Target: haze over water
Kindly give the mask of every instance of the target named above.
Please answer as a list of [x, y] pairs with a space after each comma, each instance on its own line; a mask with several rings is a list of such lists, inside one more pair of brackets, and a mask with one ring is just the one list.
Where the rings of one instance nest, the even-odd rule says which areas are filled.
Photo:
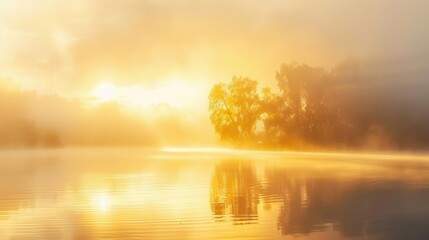
[[429, 235], [429, 187], [428, 182], [429, 160], [428, 156], [307, 153], [216, 150], [177, 149], [153, 150], [134, 148], [82, 149], [3, 151], [0, 156], [0, 239], [233, 239], [426, 239]]
[[0, 240], [197, 239], [429, 239], [429, 8], [428, 0], [330, 0], [212, 1], [190, 0], [181, 1], [143, 0], [0, 0]]

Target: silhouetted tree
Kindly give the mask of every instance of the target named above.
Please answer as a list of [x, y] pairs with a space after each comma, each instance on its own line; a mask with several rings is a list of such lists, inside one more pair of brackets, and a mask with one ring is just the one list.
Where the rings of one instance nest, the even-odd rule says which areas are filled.
[[210, 119], [214, 127], [216, 132], [220, 135], [222, 140], [231, 141], [237, 143], [250, 142], [255, 137], [256, 123], [262, 114], [261, 107], [261, 99], [257, 91], [257, 81], [242, 77], [233, 77], [232, 81], [228, 84], [221, 83], [214, 85], [209, 96], [209, 103]]
[[264, 88], [262, 91], [262, 101], [261, 105], [263, 114], [261, 119], [263, 123], [264, 129], [262, 136], [262, 140], [265, 145], [273, 146], [274, 145], [280, 145], [282, 139], [285, 139], [285, 133], [282, 127], [285, 120], [286, 122], [291, 115], [290, 109], [286, 107], [282, 98], [280, 95], [274, 92], [269, 88]]
[[425, 103], [429, 99], [423, 89], [427, 89], [427, 82], [415, 78], [411, 85], [405, 81], [407, 76], [400, 72], [400, 81], [392, 83], [389, 79], [397, 79], [397, 76], [389, 72], [387, 76], [384, 67], [368, 65], [362, 66], [353, 62], [343, 63], [330, 70], [293, 62], [289, 64], [282, 64], [276, 75], [278, 90], [263, 89], [260, 94], [257, 90], [257, 82], [246, 78], [234, 78], [230, 84], [215, 84], [210, 95], [210, 117], [216, 131], [223, 140], [229, 140], [238, 143], [259, 142], [268, 146], [284, 147], [296, 149], [309, 148], [355, 148], [376, 149], [399, 148], [427, 148], [429, 140], [429, 129], [426, 123], [429, 116]]
[[[280, 129], [282, 138], [281, 142], [290, 145], [299, 141], [318, 143], [329, 141], [328, 134], [333, 126], [336, 119], [336, 109], [333, 103], [334, 99], [331, 93], [331, 78], [330, 73], [321, 68], [316, 68], [303, 64], [299, 64], [295, 63], [282, 65], [276, 74], [276, 78], [280, 91], [280, 96], [281, 100], [278, 104], [277, 111], [282, 121], [276, 123]], [[270, 123], [267, 123], [268, 127], [270, 127]]]

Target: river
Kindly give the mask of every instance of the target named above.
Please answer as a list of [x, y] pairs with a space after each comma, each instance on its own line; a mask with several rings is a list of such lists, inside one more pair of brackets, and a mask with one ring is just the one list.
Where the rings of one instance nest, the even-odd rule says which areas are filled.
[[429, 158], [424, 155], [273, 152], [255, 151], [237, 151], [221, 149], [180, 149], [170, 148], [154, 150], [135, 148], [68, 148], [52, 150], [5, 150], [0, 153], [0, 239], [217, 239], [429, 239]]

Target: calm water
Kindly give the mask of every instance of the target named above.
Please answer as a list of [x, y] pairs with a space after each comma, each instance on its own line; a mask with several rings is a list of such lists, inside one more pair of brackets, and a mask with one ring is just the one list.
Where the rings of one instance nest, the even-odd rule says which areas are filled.
[[429, 239], [429, 157], [373, 155], [320, 154], [214, 151], [154, 151], [122, 148], [124, 149], [73, 149], [42, 151], [4, 151], [0, 153], [0, 239], [296, 239]]

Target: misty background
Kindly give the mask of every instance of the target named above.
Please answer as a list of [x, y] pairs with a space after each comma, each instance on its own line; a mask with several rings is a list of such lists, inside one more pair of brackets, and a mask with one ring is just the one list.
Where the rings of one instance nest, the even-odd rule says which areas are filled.
[[[268, 1], [229, 1], [203, 2], [194, 0], [175, 2], [168, 1], [106, 0], [60, 2], [52, 0], [0, 1], [0, 146], [126, 145], [212, 145], [218, 143], [218, 138], [211, 127], [207, 107], [210, 87], [217, 82], [227, 82], [235, 75], [252, 77], [261, 85], [277, 89], [275, 75], [281, 64], [295, 61], [328, 70], [341, 69], [341, 82], [336, 86], [343, 89], [343, 104], [349, 115], [359, 120], [371, 146], [390, 148], [397, 145], [389, 143], [393, 139], [404, 139], [403, 148], [428, 147], [429, 93], [429, 23], [429, 2], [415, 0], [406, 2], [397, 0], [364, 1]], [[185, 105], [175, 106], [173, 101], [142, 99], [132, 106], [120, 99], [95, 104], [91, 91], [106, 79], [116, 86], [126, 87], [141, 86], [148, 88], [160, 85], [172, 76], [179, 76], [191, 86], [197, 85], [200, 95], [193, 94]], [[372, 144], [371, 141], [382, 142], [387, 144]]]

